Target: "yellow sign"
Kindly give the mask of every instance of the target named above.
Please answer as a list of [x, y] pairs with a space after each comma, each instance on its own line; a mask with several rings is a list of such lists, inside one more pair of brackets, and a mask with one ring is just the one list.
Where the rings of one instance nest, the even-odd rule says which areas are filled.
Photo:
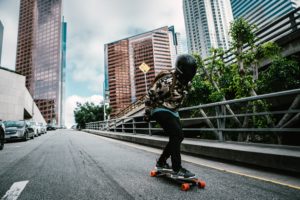
[[150, 69], [150, 68], [144, 61], [139, 67], [139, 68], [142, 72], [146, 74]]

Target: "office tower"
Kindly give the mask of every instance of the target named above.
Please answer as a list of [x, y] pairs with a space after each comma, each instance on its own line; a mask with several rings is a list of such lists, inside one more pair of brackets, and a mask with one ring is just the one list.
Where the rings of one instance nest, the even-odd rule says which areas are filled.
[[16, 71], [26, 76], [26, 86], [30, 92], [39, 108], [47, 123], [58, 125], [62, 125], [62, 85], [63, 70], [62, 55], [62, 17], [61, 13], [62, 5], [62, 0], [20, 0], [20, 6], [19, 23], [17, 49], [16, 66]]
[[65, 125], [65, 107], [66, 89], [66, 52], [67, 34], [67, 24], [63, 19], [62, 26], [62, 33], [61, 54], [61, 87], [60, 85], [61, 91], [61, 99], [60, 97], [61, 103], [60, 101], [61, 107], [61, 114], [60, 112], [61, 120], [61, 125]]
[[181, 34], [179, 32], [175, 32], [175, 30], [174, 26], [170, 26], [168, 30], [169, 30], [169, 34], [170, 48], [172, 64], [172, 67], [175, 68], [175, 64], [177, 56], [183, 53], [182, 45]]
[[254, 0], [256, 1], [250, 0], [231, 0], [231, 3], [233, 15], [234, 19], [241, 17], [242, 17], [247, 20], [250, 24], [255, 24], [258, 28], [262, 27], [281, 16], [288, 13], [289, 12], [300, 6], [300, 1], [298, 0]]
[[204, 58], [208, 57], [210, 53], [209, 52], [211, 48], [219, 48], [228, 49], [230, 43], [229, 38], [229, 34], [230, 23], [233, 19], [230, 3], [230, 0], [183, 0], [183, 7], [185, 23], [186, 31], [187, 35], [188, 49], [189, 53], [198, 53]]
[[[161, 28], [127, 38], [110, 43], [105, 45], [105, 90], [109, 92], [110, 105], [112, 108], [112, 116], [113, 116], [121, 111], [131, 104], [145, 95], [146, 91], [158, 73], [163, 70], [167, 70], [172, 68], [172, 58], [171, 49], [178, 49], [177, 45], [178, 43], [175, 38], [173, 38], [175, 31], [170, 33], [171, 29], [166, 26]], [[151, 69], [145, 75], [139, 68], [142, 63], [147, 64]]]
[[0, 67], [1, 65], [1, 61], [2, 51], [3, 39], [4, 27], [0, 19]]

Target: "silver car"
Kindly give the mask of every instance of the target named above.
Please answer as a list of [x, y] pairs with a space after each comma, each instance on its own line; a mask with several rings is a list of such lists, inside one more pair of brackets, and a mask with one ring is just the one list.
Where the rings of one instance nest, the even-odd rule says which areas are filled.
[[38, 123], [41, 128], [41, 132], [42, 134], [46, 134], [47, 132], [46, 126], [42, 123]]
[[26, 141], [30, 138], [33, 139], [34, 137], [34, 130], [30, 127], [29, 123], [28, 125], [25, 121], [19, 120], [21, 121], [5, 121], [4, 123], [6, 131], [5, 132], [5, 138], [6, 140], [21, 139], [25, 141]]
[[41, 135], [41, 128], [38, 124], [37, 122], [33, 121], [29, 121], [27, 122], [31, 125], [30, 126], [34, 131], [34, 136], [37, 137]]

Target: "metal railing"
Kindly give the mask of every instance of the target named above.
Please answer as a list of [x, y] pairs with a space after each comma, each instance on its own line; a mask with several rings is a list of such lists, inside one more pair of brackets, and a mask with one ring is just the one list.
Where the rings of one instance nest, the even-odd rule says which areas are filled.
[[[225, 101], [183, 108], [179, 110], [183, 127], [186, 137], [193, 136], [202, 139], [204, 134], [208, 138], [222, 141], [229, 140], [234, 141], [233, 137], [239, 139], [244, 138], [243, 142], [251, 142], [253, 137], [264, 138], [266, 135], [276, 140], [281, 137], [291, 134], [300, 133], [300, 108], [295, 105], [295, 101], [300, 100], [300, 89], [295, 89], [286, 91], [279, 92]], [[160, 134], [162, 131], [154, 120], [149, 123], [144, 122], [142, 116], [136, 117], [128, 117], [96, 122], [87, 123], [85, 128], [90, 129], [125, 133], [155, 134]], [[227, 114], [229, 107], [235, 114]], [[282, 142], [273, 142], [279, 144]]]
[[[259, 45], [269, 41], [271, 41], [275, 42], [284, 37], [290, 34], [292, 34], [298, 32], [300, 28], [300, 7], [298, 7], [298, 8], [285, 15], [280, 17], [272, 22], [265, 25], [255, 32], [256, 38], [257, 36], [257, 40], [254, 44]], [[114, 118], [119, 118], [126, 115], [135, 109], [136, 109], [142, 106], [145, 96], [142, 97], [142, 98], [133, 103], [123, 110], [115, 115]], [[226, 51], [224, 55], [215, 55], [217, 56], [221, 56], [224, 61], [226, 65], [230, 64], [235, 61], [235, 56], [232, 51], [232, 49], [230, 49]], [[207, 64], [211, 62], [213, 57], [209, 57], [203, 60]], [[250, 48], [248, 46], [244, 46], [244, 50], [246, 50]]]

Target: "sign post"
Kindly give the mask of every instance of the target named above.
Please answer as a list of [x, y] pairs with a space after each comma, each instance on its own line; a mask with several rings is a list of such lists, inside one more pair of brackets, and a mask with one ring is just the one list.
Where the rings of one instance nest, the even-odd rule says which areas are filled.
[[148, 90], [147, 85], [147, 81], [146, 76], [147, 72], [151, 69], [150, 68], [144, 61], [139, 67], [139, 68], [144, 74], [145, 83], [146, 93], [146, 95]]

